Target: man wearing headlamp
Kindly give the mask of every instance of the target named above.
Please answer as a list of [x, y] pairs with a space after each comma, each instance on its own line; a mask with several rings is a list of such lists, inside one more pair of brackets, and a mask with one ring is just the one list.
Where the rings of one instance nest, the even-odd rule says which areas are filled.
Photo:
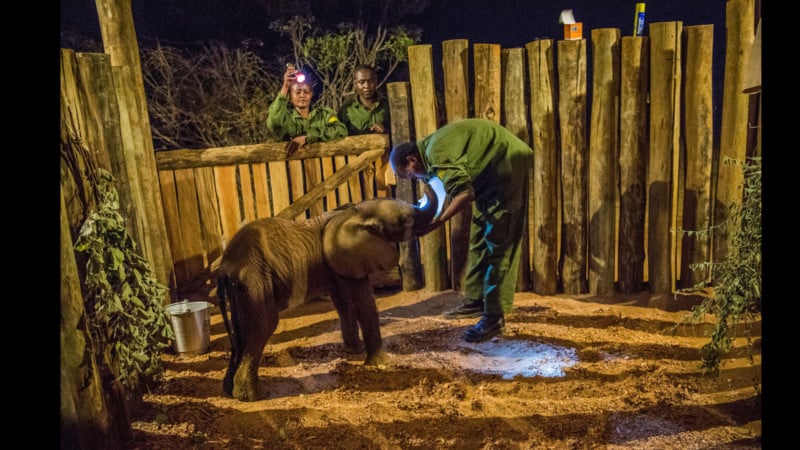
[[522, 248], [523, 227], [527, 211], [529, 184], [529, 172], [533, 163], [533, 149], [500, 124], [488, 120], [472, 118], [456, 121], [445, 125], [420, 141], [398, 144], [390, 153], [390, 163], [398, 177], [428, 182], [435, 176], [442, 181], [449, 200], [443, 211], [420, 235], [426, 234], [441, 226], [464, 208], [471, 208], [472, 214], [469, 242], [468, 261], [464, 289], [464, 299], [461, 304], [445, 312], [444, 317], [451, 320], [481, 316], [480, 322], [466, 330], [463, 338], [469, 342], [481, 342], [501, 334], [505, 327], [505, 314], [512, 310]]
[[287, 148], [287, 158], [300, 147], [308, 143], [323, 142], [345, 137], [347, 136], [347, 126], [339, 120], [335, 111], [326, 107], [321, 107], [312, 108], [313, 90], [306, 74], [299, 71], [291, 64], [287, 64], [280, 92], [270, 106], [267, 119], [267, 127], [275, 133], [279, 140], [288, 140]]

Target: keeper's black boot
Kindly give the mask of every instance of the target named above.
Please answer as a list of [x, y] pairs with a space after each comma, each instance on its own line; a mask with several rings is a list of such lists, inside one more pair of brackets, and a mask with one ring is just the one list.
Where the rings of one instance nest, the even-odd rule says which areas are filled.
[[456, 307], [446, 311], [442, 314], [445, 319], [457, 319], [478, 317], [483, 314], [484, 304], [483, 300], [473, 300], [465, 299]]
[[505, 330], [505, 324], [504, 315], [492, 315], [484, 314], [478, 323], [466, 331], [463, 338], [468, 342], [482, 342], [500, 334]]

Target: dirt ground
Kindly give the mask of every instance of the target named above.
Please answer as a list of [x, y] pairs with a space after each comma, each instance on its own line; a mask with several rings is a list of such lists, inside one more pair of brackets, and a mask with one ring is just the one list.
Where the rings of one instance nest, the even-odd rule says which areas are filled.
[[337, 314], [328, 300], [316, 300], [294, 310], [284, 311], [278, 329], [266, 346], [259, 374], [270, 390], [269, 398], [247, 404], [222, 395], [222, 380], [229, 356], [229, 342], [215, 301], [207, 297], [190, 300], [212, 300], [210, 351], [196, 356], [181, 356], [171, 351], [163, 355], [166, 379], [148, 395], [133, 417], [134, 437], [128, 449], [621, 449], [761, 449], [761, 363], [760, 326], [750, 361], [745, 339], [736, 339], [734, 352], [724, 360], [719, 378], [701, 375], [699, 349], [709, 340], [712, 318], [699, 325], [678, 325], [689, 309], [672, 312], [648, 306], [648, 295], [596, 297], [517, 293], [504, 336], [480, 344], [468, 344], [460, 335], [478, 319], [444, 320], [440, 313], [461, 301], [457, 292], [378, 290], [377, 295], [384, 345], [392, 360], [388, 366], [364, 367], [363, 357], [342, 352]]

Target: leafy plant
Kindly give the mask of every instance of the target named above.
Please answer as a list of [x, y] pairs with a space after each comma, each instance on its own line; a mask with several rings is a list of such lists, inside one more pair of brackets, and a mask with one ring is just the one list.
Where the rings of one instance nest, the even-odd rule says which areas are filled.
[[339, 24], [334, 31], [319, 30], [313, 27], [314, 19], [296, 16], [290, 19], [272, 22], [270, 28], [288, 36], [292, 40], [294, 64], [304, 70], [310, 70], [322, 85], [321, 94], [316, 99], [315, 104], [338, 109], [345, 94], [351, 90], [353, 81], [353, 70], [357, 64], [367, 64], [375, 67], [382, 77], [379, 81], [379, 86], [383, 85], [402, 62], [407, 61], [407, 48], [420, 40], [420, 30], [397, 26], [390, 29], [379, 25], [371, 35], [364, 26], [347, 23]]
[[260, 143], [275, 138], [266, 126], [268, 108], [282, 81], [282, 73], [267, 70], [262, 60], [253, 52], [247, 49], [230, 49], [220, 44], [210, 44], [198, 53], [188, 53], [175, 48], [158, 46], [143, 52], [142, 63], [152, 134], [157, 148], [201, 148]]
[[281, 86], [286, 62], [291, 62], [309, 73], [321, 86], [314, 100], [315, 105], [326, 106], [337, 110], [345, 94], [352, 90], [353, 70], [357, 64], [369, 64], [376, 67], [380, 76], [379, 85], [383, 85], [400, 64], [407, 59], [407, 47], [418, 41], [420, 32], [397, 27], [390, 30], [379, 26], [374, 34], [352, 24], [341, 24], [334, 32], [313, 28], [314, 18], [296, 17], [288, 20], [272, 22], [270, 28], [290, 37], [293, 55], [278, 56], [268, 65], [253, 51], [260, 46], [259, 41], [250, 39], [244, 41], [241, 48], [231, 49], [221, 44], [208, 44], [199, 53], [157, 45], [154, 49], [142, 49], [142, 68], [152, 133], [156, 149], [179, 148], [205, 148], [252, 144], [274, 141], [275, 137], [266, 126], [268, 108]]
[[[701, 352], [702, 357], [701, 370], [709, 374], [718, 375], [722, 357], [731, 350], [738, 328], [742, 329], [749, 349], [753, 346], [752, 333], [753, 327], [760, 315], [762, 304], [762, 263], [761, 240], [762, 236], [761, 165], [761, 157], [752, 157], [743, 162], [730, 160], [725, 163], [741, 164], [744, 175], [744, 194], [741, 206], [734, 206], [726, 223], [716, 224], [713, 228], [720, 228], [735, 224], [731, 247], [724, 260], [712, 263], [706, 262], [692, 268], [711, 268], [713, 272], [713, 294], [694, 307], [685, 320], [696, 324], [707, 314], [713, 314], [717, 320], [711, 335], [711, 341], [702, 347]], [[699, 290], [700, 285], [682, 292], [693, 292]], [[752, 354], [748, 350], [748, 355], [753, 364]]]
[[162, 305], [166, 288], [157, 282], [146, 260], [137, 253], [136, 244], [126, 229], [126, 222], [120, 211], [118, 194], [113, 185], [113, 175], [102, 169], [97, 169], [96, 185], [97, 199], [97, 210], [90, 213], [82, 225], [74, 248], [87, 256], [85, 285], [86, 291], [85, 302], [96, 358], [110, 368], [116, 380], [131, 391], [143, 380], [157, 380], [164, 373], [159, 352], [167, 347], [174, 334], [168, 322], [167, 314]]

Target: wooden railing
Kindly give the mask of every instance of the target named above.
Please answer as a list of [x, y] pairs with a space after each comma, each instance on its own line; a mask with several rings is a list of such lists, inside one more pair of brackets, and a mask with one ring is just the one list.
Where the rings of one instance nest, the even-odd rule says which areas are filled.
[[229, 240], [243, 224], [264, 217], [281, 217], [293, 219], [315, 216], [344, 204], [387, 195], [387, 188], [383, 182], [384, 162], [390, 145], [387, 135], [365, 135], [349, 137], [330, 142], [305, 145], [288, 157], [283, 142], [196, 150], [177, 150], [156, 152], [156, 162], [178, 286], [206, 280], [214, 263]]

